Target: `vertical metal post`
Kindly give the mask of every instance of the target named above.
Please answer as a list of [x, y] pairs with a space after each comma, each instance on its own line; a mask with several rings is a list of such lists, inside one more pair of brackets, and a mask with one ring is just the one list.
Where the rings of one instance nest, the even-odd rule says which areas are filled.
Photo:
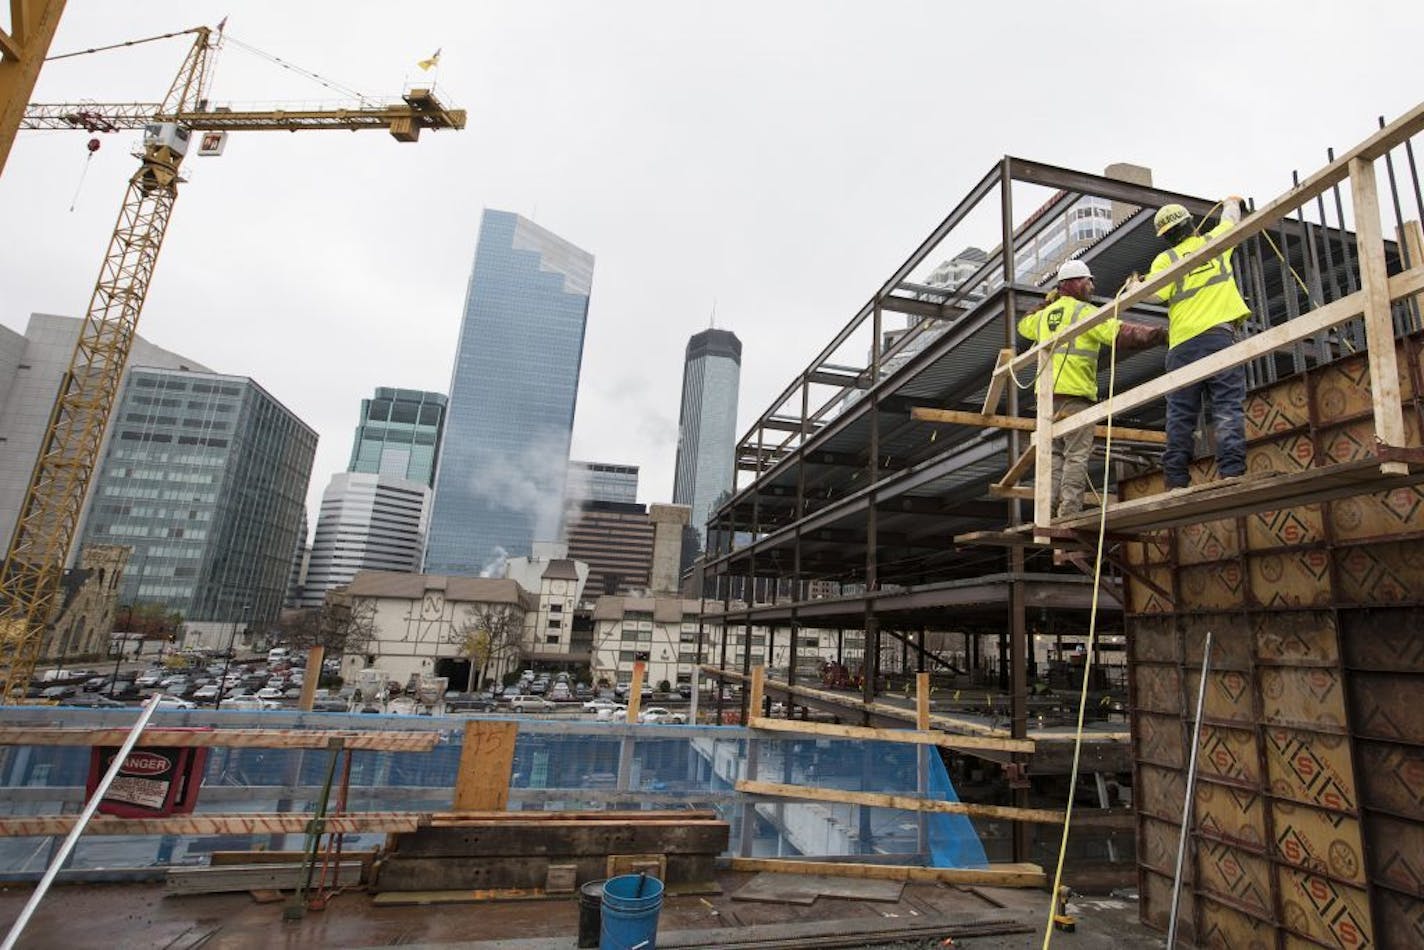
[[12, 950], [61, 868], [65, 864], [101, 801], [108, 791], [158, 706], [159, 696], [155, 694], [146, 705], [72, 828], [51, 861], [46, 871], [0, 946], [0, 950]]
[[1192, 735], [1190, 755], [1175, 868], [1167, 940], [1165, 945], [1168, 949], [1175, 947], [1178, 923], [1178, 913], [1186, 844], [1193, 805], [1201, 727], [1204, 703], [1204, 697], [1210, 666], [1212, 635], [1211, 631], [1207, 631], [1204, 642], [1204, 652]]

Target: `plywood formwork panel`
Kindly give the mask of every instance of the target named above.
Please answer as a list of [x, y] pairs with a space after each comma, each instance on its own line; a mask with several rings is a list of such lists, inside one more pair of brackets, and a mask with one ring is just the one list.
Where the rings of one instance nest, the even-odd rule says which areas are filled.
[[1277, 946], [1275, 930], [1269, 922], [1259, 917], [1254, 917], [1224, 903], [1204, 898], [1198, 905], [1200, 922], [1198, 945], [1211, 950], [1264, 950]]
[[[1146, 872], [1142, 875], [1139, 893], [1142, 919], [1150, 925], [1164, 931], [1168, 928], [1171, 909], [1172, 885], [1170, 857], [1167, 869], [1160, 873]], [[1180, 895], [1179, 912], [1179, 933], [1182, 946], [1196, 946], [1194, 922], [1196, 918], [1196, 897], [1191, 889], [1184, 887]], [[1176, 829], [1172, 828], [1173, 847], [1175, 847]]]
[[1351, 887], [1322, 876], [1283, 868], [1279, 872], [1280, 877], [1282, 922], [1290, 930], [1328, 946], [1353, 947], [1374, 946], [1374, 930], [1367, 893], [1362, 889]]
[[1241, 847], [1203, 839], [1198, 844], [1196, 866], [1199, 892], [1255, 916], [1270, 918], [1273, 912], [1271, 864], [1264, 856]]
[[1199, 783], [1194, 802], [1195, 822], [1203, 833], [1216, 840], [1242, 846], [1259, 854], [1267, 849], [1269, 837], [1267, 830], [1264, 797], [1254, 791], [1208, 782]]
[[1249, 556], [1247, 562], [1253, 596], [1252, 606], [1268, 608], [1328, 606], [1331, 601], [1330, 572], [1331, 566], [1329, 553], [1321, 548], [1303, 551], [1281, 552], [1266, 552]]
[[[1123, 545], [1130, 672], [1143, 920], [1157, 927], [1166, 924], [1195, 698], [1205, 633], [1213, 632], [1191, 832], [1191, 915], [1197, 945], [1225, 947], [1424, 947], [1424, 494], [1422, 486], [1396, 488], [1158, 531]], [[1246, 407], [1249, 470], [1290, 474], [1314, 466], [1361, 463], [1376, 457], [1368, 363], [1361, 353], [1252, 394]], [[1398, 348], [1407, 444], [1420, 445], [1420, 338], [1409, 338]], [[1138, 500], [1162, 489], [1159, 473], [1123, 481], [1119, 497]], [[1213, 478], [1215, 461], [1208, 457], [1193, 462], [1193, 481]]]

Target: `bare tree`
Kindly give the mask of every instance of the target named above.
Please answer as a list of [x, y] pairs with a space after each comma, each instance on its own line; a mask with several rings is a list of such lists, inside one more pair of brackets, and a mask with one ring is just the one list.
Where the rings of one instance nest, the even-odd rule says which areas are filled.
[[450, 641], [457, 645], [460, 655], [470, 661], [466, 691], [473, 692], [481, 685], [490, 666], [502, 667], [505, 660], [518, 657], [522, 641], [523, 617], [509, 605], [477, 604], [466, 607], [464, 619], [452, 628]]
[[314, 646], [323, 646], [328, 657], [339, 657], [349, 652], [367, 652], [374, 635], [375, 602], [366, 598], [352, 598], [342, 587], [328, 592], [323, 607], [286, 612], [277, 626], [280, 643], [295, 650], [304, 651]]

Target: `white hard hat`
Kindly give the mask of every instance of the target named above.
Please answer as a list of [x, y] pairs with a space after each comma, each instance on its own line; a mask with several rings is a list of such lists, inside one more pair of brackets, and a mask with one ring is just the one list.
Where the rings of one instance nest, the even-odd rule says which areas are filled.
[[1090, 269], [1083, 261], [1075, 259], [1064, 262], [1057, 271], [1056, 282], [1060, 284], [1068, 280], [1080, 278], [1093, 278]]

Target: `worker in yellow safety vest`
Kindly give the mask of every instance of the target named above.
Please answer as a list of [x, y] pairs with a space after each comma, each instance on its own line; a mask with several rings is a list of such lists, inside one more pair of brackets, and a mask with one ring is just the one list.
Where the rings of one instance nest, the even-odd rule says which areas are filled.
[[[1092, 406], [1098, 399], [1098, 364], [1101, 347], [1117, 344], [1125, 349], [1145, 348], [1166, 342], [1167, 329], [1110, 318], [1052, 351], [1052, 379], [1055, 421]], [[1018, 334], [1032, 341], [1042, 341], [1099, 309], [1089, 302], [1095, 284], [1089, 267], [1081, 260], [1069, 260], [1058, 269], [1056, 289], [1049, 292], [1047, 305], [1019, 319]], [[1086, 426], [1054, 441], [1051, 477], [1054, 488], [1054, 517], [1067, 517], [1081, 512], [1088, 477], [1087, 464], [1092, 448], [1094, 429]]]
[[[1164, 367], [1169, 372], [1232, 346], [1249, 310], [1236, 285], [1231, 260], [1235, 249], [1201, 263], [1156, 293], [1169, 309], [1169, 348]], [[1210, 401], [1215, 430], [1217, 472], [1222, 478], [1245, 474], [1244, 402], [1247, 388], [1244, 366], [1237, 365], [1167, 395], [1166, 444], [1162, 461], [1167, 489], [1188, 487], [1196, 425], [1204, 393]], [[1158, 273], [1202, 247], [1208, 240], [1234, 227], [1240, 220], [1240, 197], [1232, 196], [1223, 200], [1221, 221], [1203, 236], [1195, 233], [1191, 216], [1181, 204], [1166, 204], [1154, 216], [1155, 231], [1170, 247], [1155, 257], [1148, 275]]]

